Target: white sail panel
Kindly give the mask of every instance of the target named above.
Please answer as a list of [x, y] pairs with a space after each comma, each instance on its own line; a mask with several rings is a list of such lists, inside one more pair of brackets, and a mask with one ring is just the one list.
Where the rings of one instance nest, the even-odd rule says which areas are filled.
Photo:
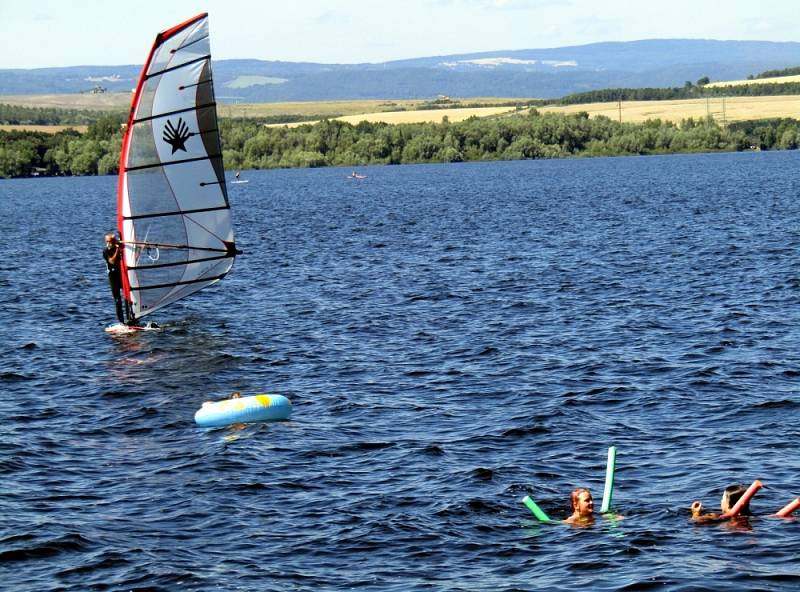
[[163, 40], [156, 48], [149, 65], [145, 71], [148, 76], [198, 59], [210, 56], [210, 48], [208, 20], [207, 16]]
[[127, 181], [130, 193], [140, 196], [130, 202], [130, 216], [141, 216], [163, 214], [227, 206], [226, 197], [216, 179], [216, 171], [208, 160], [177, 163], [167, 167], [150, 167], [138, 170], [129, 171]]
[[142, 89], [142, 98], [137, 107], [134, 119], [141, 120], [159, 114], [165, 114], [190, 108], [196, 106], [196, 95], [197, 87], [201, 84], [210, 84], [210, 71], [205, 70], [208, 60], [197, 61], [191, 61], [180, 67], [157, 73], [146, 79], [145, 83]]
[[125, 247], [123, 284], [132, 315], [141, 317], [217, 282], [230, 270], [236, 251], [225, 182], [210, 63], [207, 15], [200, 15], [156, 37], [149, 64], [145, 65], [134, 101], [122, 153], [119, 205], [120, 230]]

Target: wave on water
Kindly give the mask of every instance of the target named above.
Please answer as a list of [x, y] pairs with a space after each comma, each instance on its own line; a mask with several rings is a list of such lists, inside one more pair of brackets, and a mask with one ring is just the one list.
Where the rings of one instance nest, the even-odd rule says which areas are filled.
[[[769, 516], [800, 494], [797, 415], [800, 338], [798, 331], [798, 152], [387, 167], [375, 167], [357, 190], [335, 169], [252, 171], [248, 183], [230, 190], [238, 243], [245, 252], [223, 282], [157, 314], [161, 330], [121, 336], [104, 332], [114, 314], [100, 253], [103, 232], [114, 225], [115, 179], [108, 177], [0, 181], [0, 414], [4, 418], [0, 448], [3, 520], [0, 524], [0, 588], [50, 590], [371, 590], [383, 592], [493, 590], [795, 590], [800, 582], [796, 543], [800, 519]], [[233, 391], [286, 395], [294, 407], [290, 421], [203, 429], [192, 418], [204, 401], [226, 399]], [[623, 520], [597, 516], [591, 528], [539, 523], [520, 501], [528, 495], [554, 520], [566, 519], [571, 490], [588, 486], [599, 508], [610, 445], [619, 450], [612, 508]], [[715, 510], [726, 484], [766, 483], [751, 503], [755, 517], [732, 524], [697, 526], [688, 517], [692, 500]]]

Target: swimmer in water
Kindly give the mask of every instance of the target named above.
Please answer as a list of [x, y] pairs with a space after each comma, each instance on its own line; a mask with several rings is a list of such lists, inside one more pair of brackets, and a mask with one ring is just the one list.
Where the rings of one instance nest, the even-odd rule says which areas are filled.
[[[712, 512], [708, 513], [703, 513], [703, 507], [701, 501], [696, 501], [692, 503], [691, 508], [692, 519], [698, 523], [718, 522], [727, 519], [722, 516], [733, 508], [746, 491], [746, 488], [740, 484], [736, 484], [727, 487], [724, 491], [721, 500], [720, 506], [721, 512], [717, 513]], [[752, 516], [748, 501], [744, 506], [737, 516], [731, 517], [732, 518]]]
[[593, 499], [589, 490], [585, 488], [577, 488], [571, 494], [570, 498], [572, 513], [564, 522], [575, 525], [584, 526], [592, 524], [594, 520], [593, 509]]

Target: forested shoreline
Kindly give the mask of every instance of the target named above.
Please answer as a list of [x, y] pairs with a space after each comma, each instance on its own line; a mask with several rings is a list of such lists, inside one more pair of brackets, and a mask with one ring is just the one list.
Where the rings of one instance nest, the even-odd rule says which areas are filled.
[[[225, 164], [228, 169], [253, 169], [504, 160], [725, 151], [795, 149], [800, 145], [800, 121], [792, 119], [761, 120], [722, 125], [710, 118], [685, 120], [679, 123], [655, 120], [638, 123], [621, 123], [603, 116], [590, 118], [586, 112], [569, 115], [539, 112], [531, 108], [513, 115], [494, 118], [473, 118], [460, 122], [396, 124], [362, 122], [356, 125], [336, 120], [326, 120], [296, 127], [267, 127], [259, 122], [243, 119], [221, 119], [220, 126]], [[100, 115], [83, 135], [71, 129], [53, 134], [27, 131], [0, 131], [0, 178], [39, 176], [100, 175], [117, 174], [122, 136], [122, 113]]]
[[714, 87], [708, 86], [708, 79], [704, 78], [694, 84], [688, 81], [683, 87], [653, 88], [619, 88], [603, 89], [568, 95], [550, 103], [560, 105], [569, 105], [621, 101], [648, 101], [679, 100], [726, 97], [775, 96], [800, 95], [800, 83], [755, 83], [731, 86]]

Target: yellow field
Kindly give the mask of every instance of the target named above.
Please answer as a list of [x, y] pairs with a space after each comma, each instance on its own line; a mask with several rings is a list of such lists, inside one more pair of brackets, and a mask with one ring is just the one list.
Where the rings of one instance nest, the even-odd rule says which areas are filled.
[[724, 121], [728, 123], [736, 121], [762, 119], [778, 117], [789, 117], [800, 119], [800, 96], [794, 95], [785, 96], [735, 97], [662, 101], [621, 101], [621, 111], [618, 103], [612, 102], [538, 108], [542, 112], [567, 113], [587, 112], [592, 116], [604, 115], [615, 120], [620, 119], [624, 122], [640, 122], [650, 119], [660, 119], [675, 122], [691, 117], [697, 119], [711, 115], [719, 122]]
[[[528, 99], [493, 97], [479, 97], [464, 99], [450, 99], [453, 101], [482, 107], [427, 110], [418, 110], [432, 101], [426, 100], [359, 100], [337, 101], [307, 101], [264, 103], [218, 103], [217, 108], [220, 117], [251, 118], [290, 116], [307, 118], [311, 120], [324, 117], [340, 117], [345, 120], [358, 122], [365, 119], [369, 121], [385, 121], [393, 123], [429, 121], [439, 122], [445, 114], [453, 121], [460, 121], [473, 115], [482, 116], [513, 110], [510, 106], [498, 107], [501, 104], [525, 103]], [[126, 93], [74, 94], [14, 96], [0, 96], [0, 103], [23, 106], [86, 110], [109, 110], [126, 111], [130, 108], [131, 95]]]
[[381, 110], [385, 106], [395, 108], [400, 105], [406, 108], [412, 108], [411, 101], [377, 101], [365, 100], [361, 101], [338, 101], [255, 103], [218, 104], [217, 109], [221, 117], [251, 118], [296, 115], [310, 117], [327, 117]]
[[132, 93], [86, 93], [39, 95], [0, 96], [0, 103], [5, 104], [28, 107], [91, 110], [127, 111], [130, 107]]
[[72, 129], [81, 133], [85, 133], [88, 129], [88, 126], [84, 125], [12, 125], [0, 124], [0, 131], [32, 131], [50, 133], [54, 134], [68, 129]]
[[[483, 107], [414, 110], [430, 101], [412, 100], [380, 100], [293, 102], [247, 104], [218, 104], [218, 110], [220, 117], [239, 117], [252, 118], [289, 115], [312, 118], [333, 117], [355, 124], [364, 120], [372, 122], [382, 121], [390, 123], [440, 122], [445, 115], [454, 123], [473, 116], [482, 117], [511, 114], [516, 108], [498, 104], [513, 102], [525, 103], [525, 99], [493, 98], [460, 98], [461, 104], [477, 104]], [[800, 119], [800, 95], [737, 97], [663, 101], [622, 101], [621, 117], [623, 122], [638, 122], [658, 118], [675, 122], [691, 117], [696, 119], [711, 115], [718, 121], [728, 122], [779, 117], [790, 117]], [[27, 96], [0, 96], [0, 102], [31, 107], [48, 107], [68, 109], [116, 110], [123, 111], [129, 109], [130, 93], [84, 94]], [[617, 101], [577, 105], [540, 107], [541, 112], [572, 113], [587, 111], [591, 116], [604, 115], [615, 120], [620, 120], [620, 110]], [[35, 129], [54, 133], [68, 127], [84, 132], [87, 126], [3, 126], [2, 129]], [[295, 128], [299, 123], [287, 124]], [[286, 124], [274, 124], [279, 127]]]
[[706, 87], [717, 87], [736, 86], [757, 84], [784, 83], [793, 83], [800, 82], [800, 75], [795, 75], [791, 76], [787, 76], [767, 78], [751, 80], [720, 81], [707, 84]]
[[[321, 117], [343, 117], [355, 115], [369, 115], [380, 113], [416, 111], [431, 101], [424, 100], [350, 100], [348, 101], [314, 101], [238, 104], [218, 104], [218, 113], [223, 117], [245, 117], [249, 118], [291, 115], [305, 116], [310, 118]], [[501, 103], [523, 103], [528, 99], [501, 98], [484, 97], [480, 98], [454, 99], [462, 103], [476, 104], [488, 107], [496, 106]]]
[[461, 108], [411, 111], [368, 113], [337, 118], [348, 123], [356, 124], [361, 121], [382, 122], [393, 124], [427, 122], [441, 122], [445, 116], [452, 122], [462, 121], [471, 117], [485, 117], [514, 111], [514, 107], [503, 106], [499, 107]]
[[[367, 121], [372, 123], [381, 122], [392, 124], [434, 122], [439, 124], [445, 116], [452, 122], [462, 121], [470, 117], [484, 117], [515, 111], [513, 107], [505, 106], [501, 107], [461, 108], [412, 111], [396, 111], [365, 113], [334, 118], [355, 125], [362, 121]], [[288, 124], [273, 124], [268, 127], [295, 127], [313, 122], [303, 122]]]

